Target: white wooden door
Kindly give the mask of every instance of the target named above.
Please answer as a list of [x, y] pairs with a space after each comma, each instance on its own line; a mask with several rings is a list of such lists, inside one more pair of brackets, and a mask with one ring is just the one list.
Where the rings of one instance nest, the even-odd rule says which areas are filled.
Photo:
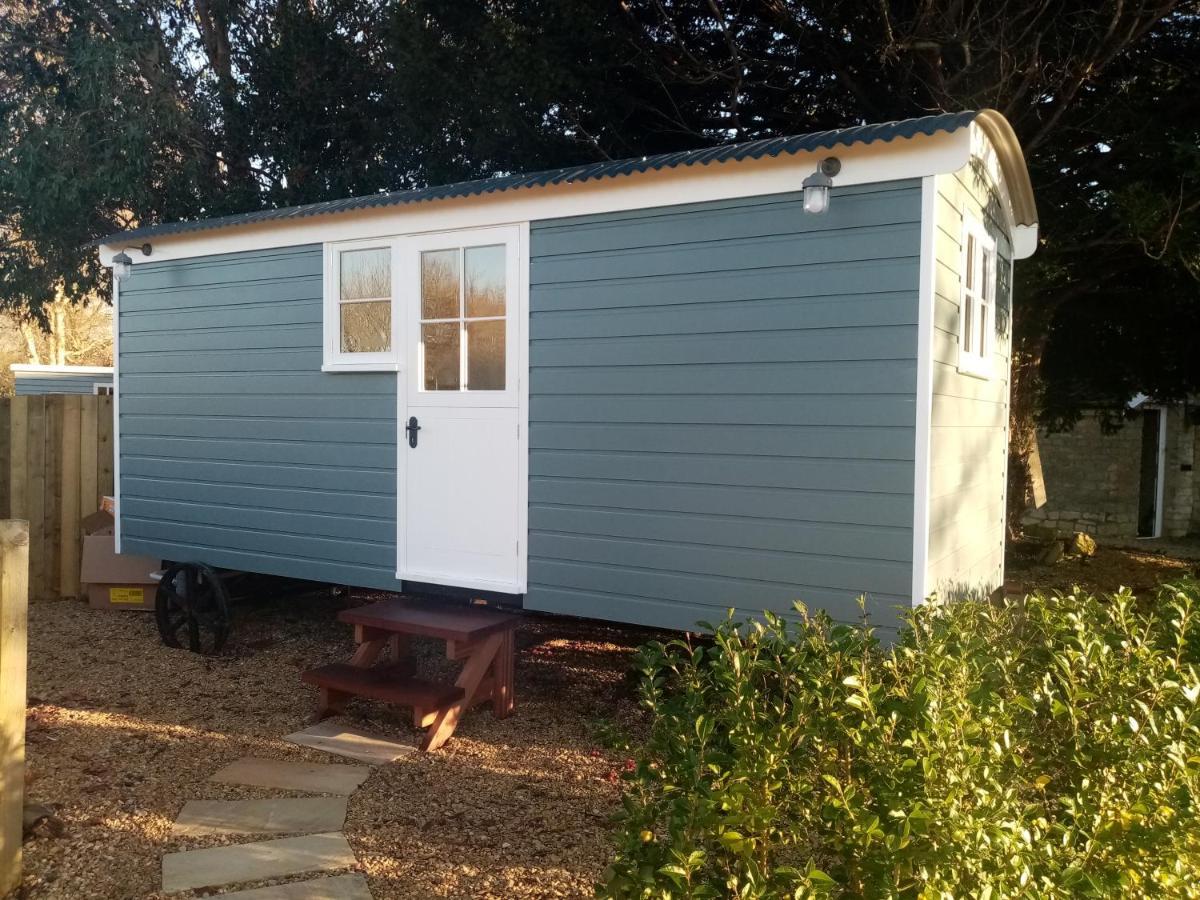
[[404, 580], [512, 593], [524, 591], [524, 430], [521, 382], [524, 377], [521, 231], [516, 226], [424, 235], [406, 240], [401, 251], [407, 343], [399, 403], [398, 576]]

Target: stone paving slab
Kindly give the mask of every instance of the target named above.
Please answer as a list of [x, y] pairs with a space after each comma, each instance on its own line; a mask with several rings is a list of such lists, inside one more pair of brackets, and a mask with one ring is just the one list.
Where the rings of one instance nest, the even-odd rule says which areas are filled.
[[327, 877], [306, 881], [220, 894], [219, 897], [231, 900], [373, 900], [366, 879], [357, 874]]
[[341, 829], [345, 821], [347, 802], [346, 797], [318, 797], [314, 798], [281, 798], [227, 801], [215, 800], [193, 800], [186, 803], [172, 827], [174, 835], [193, 835], [270, 833], [295, 834], [336, 831]]
[[357, 860], [342, 833], [327, 833], [172, 853], [164, 856], [162, 862], [162, 888], [166, 893], [281, 877], [309, 872], [334, 870], [354, 866]]
[[323, 722], [282, 738], [289, 742], [372, 764], [383, 764], [391, 762], [400, 757], [416, 753], [416, 745], [397, 742], [383, 736], [327, 722]]
[[219, 782], [316, 793], [324, 793], [348, 796], [370, 775], [368, 767], [342, 764], [317, 764], [245, 757], [230, 764], [211, 776], [210, 780]]

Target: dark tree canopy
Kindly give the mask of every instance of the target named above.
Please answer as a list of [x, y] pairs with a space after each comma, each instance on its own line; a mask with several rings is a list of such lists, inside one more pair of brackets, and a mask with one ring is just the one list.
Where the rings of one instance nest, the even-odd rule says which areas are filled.
[[0, 7], [0, 304], [39, 304], [60, 290], [73, 297], [106, 290], [88, 240], [128, 225], [301, 203], [465, 178], [966, 108], [997, 107], [1014, 123], [1030, 162], [1045, 238], [1037, 256], [1018, 267], [1017, 407], [1063, 424], [1092, 402], [1115, 408], [1138, 389], [1166, 398], [1200, 391], [1200, 356], [1191, 349], [1200, 316], [1200, 7], [1198, 0], [1001, 0], [988, 4], [758, 0], [30, 0]]

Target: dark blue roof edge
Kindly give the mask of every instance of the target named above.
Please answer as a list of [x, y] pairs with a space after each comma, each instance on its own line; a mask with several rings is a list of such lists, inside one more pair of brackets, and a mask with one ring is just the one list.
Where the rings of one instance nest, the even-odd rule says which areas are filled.
[[148, 226], [112, 233], [93, 242], [93, 246], [160, 236], [302, 218], [365, 209], [481, 195], [519, 189], [602, 180], [642, 172], [812, 152], [816, 150], [947, 133], [969, 126], [982, 112], [964, 111], [799, 135], [779, 137], [622, 160], [584, 164], [538, 172], [498, 176], [424, 188], [319, 202], [310, 204]]

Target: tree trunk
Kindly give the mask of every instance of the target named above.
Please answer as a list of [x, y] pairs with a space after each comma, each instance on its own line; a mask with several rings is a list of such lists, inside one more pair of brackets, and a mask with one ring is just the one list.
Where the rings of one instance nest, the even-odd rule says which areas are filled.
[[1035, 444], [1039, 378], [1040, 353], [1014, 349], [1011, 371], [1009, 439], [1009, 459], [1007, 477], [1006, 521], [1009, 540], [1019, 537], [1022, 532], [1022, 520], [1032, 498], [1032, 483], [1029, 465], [1030, 456]]
[[224, 137], [222, 152], [228, 184], [232, 190], [253, 193], [255, 189], [243, 113], [237, 95], [237, 86], [233, 71], [230, 36], [232, 0], [195, 0], [196, 21], [209, 63], [216, 78], [217, 92], [222, 114], [222, 130]]
[[26, 345], [30, 364], [41, 364], [41, 358], [38, 349], [35, 331], [33, 325], [30, 321], [22, 321], [20, 325], [21, 332]]

